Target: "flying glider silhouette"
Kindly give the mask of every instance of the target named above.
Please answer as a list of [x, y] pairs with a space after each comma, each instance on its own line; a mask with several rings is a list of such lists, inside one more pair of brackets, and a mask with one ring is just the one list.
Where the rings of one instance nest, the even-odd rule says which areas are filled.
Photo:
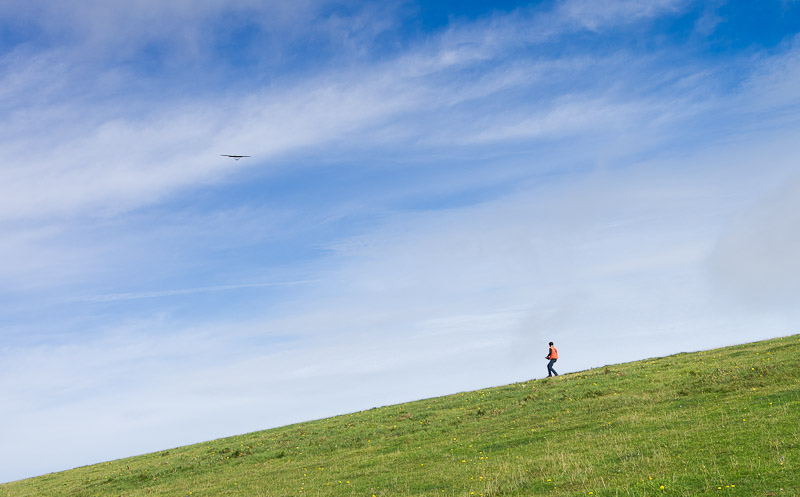
[[237, 155], [221, 154], [221, 156], [232, 158], [237, 161], [242, 158], [246, 158], [251, 156], [247, 155]]

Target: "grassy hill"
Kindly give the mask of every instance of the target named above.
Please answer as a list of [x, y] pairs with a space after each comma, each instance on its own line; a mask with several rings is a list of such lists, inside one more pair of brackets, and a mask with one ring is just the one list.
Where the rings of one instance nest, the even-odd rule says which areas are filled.
[[224, 439], [0, 485], [0, 496], [306, 496], [538, 496], [800, 496], [800, 335], [732, 347], [633, 362], [539, 380], [391, 406]]

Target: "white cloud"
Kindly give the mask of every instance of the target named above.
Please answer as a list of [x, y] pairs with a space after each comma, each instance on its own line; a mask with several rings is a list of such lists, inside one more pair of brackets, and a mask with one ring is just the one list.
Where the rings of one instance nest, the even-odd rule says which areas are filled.
[[300, 285], [308, 283], [308, 281], [287, 281], [283, 282], [268, 282], [246, 283], [189, 288], [130, 293], [116, 293], [100, 295], [83, 296], [72, 299], [79, 302], [109, 302], [129, 300], [149, 299], [182, 295], [187, 295], [201, 293], [225, 292], [233, 290], [265, 288], [266, 287], [286, 287]]
[[632, 23], [640, 20], [653, 18], [671, 13], [677, 13], [687, 5], [687, 0], [661, 0], [657, 1], [637, 0], [605, 0], [601, 1], [593, 0], [567, 0], [559, 4], [558, 11], [559, 15], [577, 23], [584, 28], [595, 31], [610, 27]]
[[797, 125], [797, 109], [800, 105], [800, 47], [800, 34], [785, 42], [786, 50], [770, 57], [762, 56], [755, 59], [753, 66], [754, 70], [743, 86], [742, 99], [738, 103], [741, 109], [756, 114], [761, 117], [765, 114], [777, 115], [784, 118], [783, 126]]
[[[179, 102], [134, 100], [126, 104], [112, 103], [113, 87], [93, 104], [86, 93], [77, 91], [77, 101], [69, 104], [71, 88], [81, 86], [84, 76], [73, 74], [69, 61], [60, 68], [49, 67], [58, 57], [52, 55], [35, 57], [30, 65], [13, 61], [7, 79], [32, 80], [37, 91], [52, 85], [51, 80], [63, 82], [47, 91], [69, 103], [55, 105], [49, 99], [39, 103], [20, 82], [9, 85], [7, 101], [28, 101], [34, 105], [13, 114], [6, 127], [9, 136], [26, 135], [0, 144], [0, 211], [6, 220], [95, 211], [113, 214], [157, 202], [176, 192], [201, 184], [213, 183], [238, 170], [219, 158], [219, 153], [241, 152], [258, 157], [249, 163], [263, 166], [280, 156], [340, 142], [359, 147], [370, 143], [373, 136], [381, 140], [386, 126], [396, 128], [391, 136], [423, 141], [433, 146], [455, 139], [461, 143], [544, 137], [632, 121], [630, 117], [652, 110], [647, 102], [615, 102], [598, 97], [564, 96], [550, 90], [539, 98], [562, 100], [553, 108], [537, 108], [535, 100], [528, 106], [512, 110], [494, 106], [490, 115], [480, 115], [481, 108], [509, 91], [533, 92], [560, 66], [559, 79], [585, 78], [587, 71], [597, 69], [595, 60], [545, 61], [527, 65], [505, 61], [504, 51], [521, 43], [513, 37], [528, 20], [520, 13], [508, 18], [497, 18], [477, 24], [453, 27], [435, 41], [432, 55], [427, 44], [375, 68], [359, 68], [330, 72], [286, 87]], [[133, 3], [132, 26], [157, 15], [170, 19], [171, 8]], [[490, 60], [496, 69], [477, 79], [463, 79], [459, 71]], [[114, 27], [116, 21], [106, 22], [105, 17], [127, 16], [101, 8], [84, 22]], [[216, 3], [203, 4], [192, 16], [202, 17], [222, 7]], [[430, 116], [431, 127], [418, 129], [420, 116]], [[100, 79], [110, 76], [119, 70], [113, 67], [100, 71]], [[475, 104], [476, 111], [466, 111], [466, 104]], [[600, 70], [612, 71], [615, 62]], [[403, 117], [415, 119], [403, 125]]]
[[800, 250], [800, 181], [797, 177], [766, 194], [746, 210], [741, 212], [739, 218], [731, 224], [726, 232], [720, 239], [711, 257], [712, 274], [715, 282], [728, 298], [741, 305], [762, 309], [782, 309], [789, 305], [800, 309], [800, 261], [797, 256]]

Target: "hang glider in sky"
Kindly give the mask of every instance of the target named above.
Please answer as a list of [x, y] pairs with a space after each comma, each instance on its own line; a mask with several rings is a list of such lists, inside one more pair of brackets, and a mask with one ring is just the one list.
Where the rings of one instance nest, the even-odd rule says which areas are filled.
[[221, 156], [232, 158], [237, 161], [242, 158], [246, 158], [251, 156], [247, 155], [237, 155], [221, 154]]

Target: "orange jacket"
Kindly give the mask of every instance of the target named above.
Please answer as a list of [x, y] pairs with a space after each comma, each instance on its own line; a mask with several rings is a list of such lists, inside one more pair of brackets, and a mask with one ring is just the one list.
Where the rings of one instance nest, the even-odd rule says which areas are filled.
[[558, 357], [558, 355], [556, 347], [552, 346], [550, 346], [549, 349], [550, 349], [548, 357], [548, 359], [557, 359]]

